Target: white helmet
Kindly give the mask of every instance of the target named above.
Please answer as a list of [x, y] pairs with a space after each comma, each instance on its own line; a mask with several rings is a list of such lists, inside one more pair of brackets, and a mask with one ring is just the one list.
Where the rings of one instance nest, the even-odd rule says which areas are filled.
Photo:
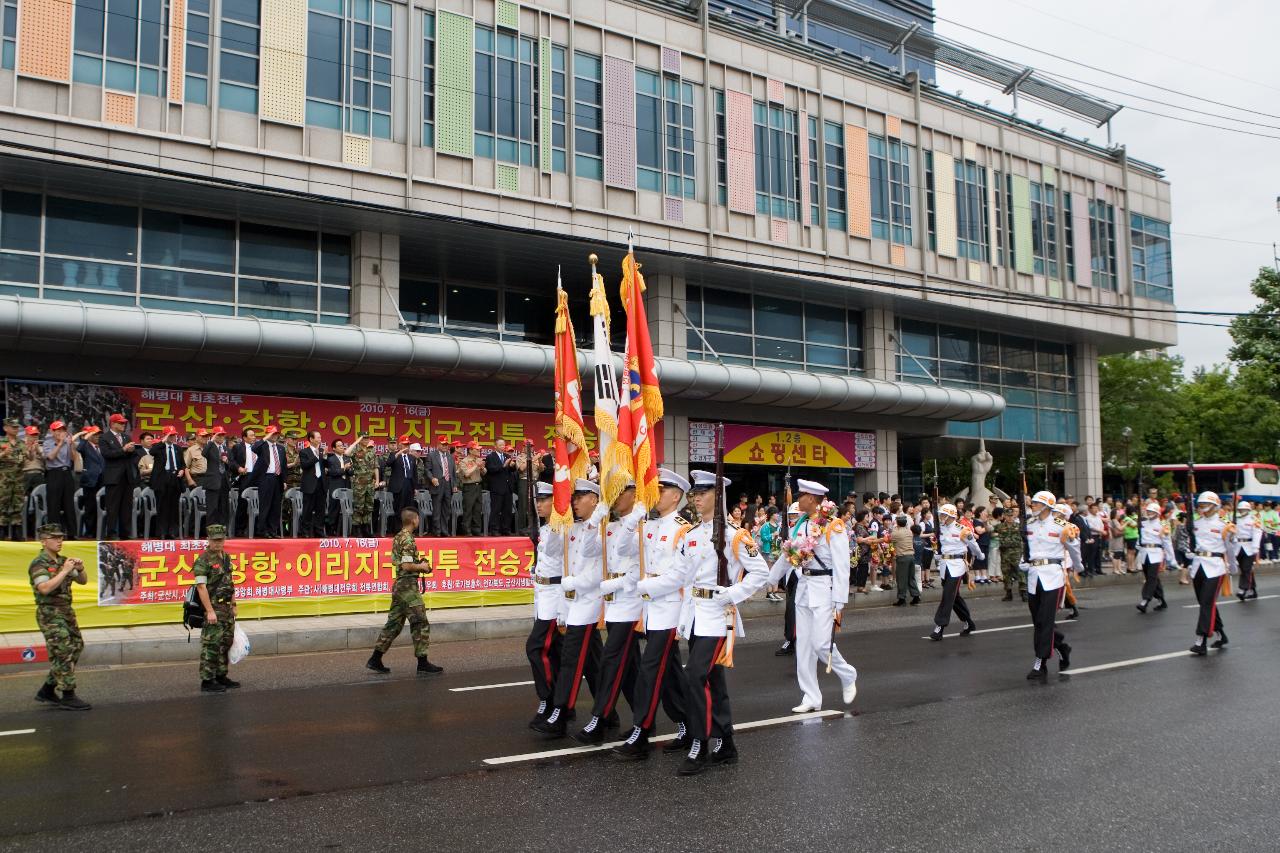
[[793, 502], [788, 508], [788, 515], [800, 515], [800, 510], [797, 502]]
[[1221, 507], [1221, 501], [1218, 494], [1212, 491], [1204, 491], [1199, 496], [1197, 500], [1197, 505], [1205, 505], [1207, 504]]
[[1057, 502], [1054, 494], [1046, 490], [1042, 490], [1034, 494], [1031, 499], [1032, 504], [1039, 503], [1047, 507], [1053, 507]]
[[940, 506], [938, 511], [940, 516], [948, 516], [952, 518], [958, 518], [958, 511], [955, 505], [951, 503], [945, 503]]
[[1066, 503], [1057, 503], [1052, 508], [1052, 512], [1065, 518], [1069, 518], [1071, 515], [1071, 508]]
[[1153, 501], [1146, 504], [1144, 508], [1144, 512], [1160, 514], [1161, 510], [1161, 506], [1156, 502]]
[[1241, 500], [1236, 507], [1239, 512], [1246, 512], [1251, 511], [1252, 507], [1249, 501], [1245, 500]]

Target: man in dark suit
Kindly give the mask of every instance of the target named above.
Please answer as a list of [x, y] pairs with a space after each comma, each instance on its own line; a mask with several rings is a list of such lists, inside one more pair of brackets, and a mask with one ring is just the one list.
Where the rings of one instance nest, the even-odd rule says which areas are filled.
[[299, 446], [299, 462], [301, 470], [301, 479], [300, 488], [303, 498], [303, 505], [298, 534], [305, 537], [319, 537], [324, 535], [324, 514], [327, 497], [324, 479], [324, 458], [325, 448], [319, 431], [311, 431]]
[[397, 518], [405, 507], [415, 506], [414, 494], [417, 482], [417, 460], [410, 446], [410, 436], [402, 435], [399, 439], [395, 452], [386, 461], [384, 472], [384, 480], [392, 497], [394, 514]]
[[259, 519], [255, 534], [268, 539], [281, 538], [281, 509], [286, 462], [278, 428], [273, 425], [265, 428], [265, 438], [256, 442], [252, 449], [255, 456], [253, 478], [258, 490], [259, 504]]
[[102, 482], [106, 490], [104, 501], [105, 514], [104, 529], [101, 533], [104, 539], [124, 540], [131, 538], [133, 506], [133, 490], [138, 481], [138, 471], [134, 443], [126, 434], [127, 418], [117, 412], [109, 417], [109, 430], [102, 435], [99, 446], [104, 462]]
[[199, 476], [197, 485], [204, 489], [206, 505], [206, 524], [225, 525], [228, 505], [228, 494], [226, 489], [227, 475], [227, 454], [225, 428], [216, 425], [212, 430], [210, 439], [203, 448], [203, 454], [207, 464], [205, 473]]
[[450, 527], [449, 522], [452, 512], [452, 495], [458, 489], [457, 478], [457, 467], [452, 448], [446, 435], [438, 435], [436, 447], [428, 452], [426, 460], [426, 475], [432, 501], [431, 536], [448, 536]]
[[183, 450], [177, 445], [178, 431], [174, 426], [165, 426], [161, 441], [153, 445], [150, 451], [154, 461], [151, 476], [151, 486], [156, 498], [157, 518], [156, 539], [175, 539], [179, 537], [179, 500], [182, 490], [181, 484], [185, 467]]
[[255, 471], [256, 463], [256, 454], [253, 447], [257, 444], [257, 434], [255, 429], [245, 429], [242, 433], [241, 441], [234, 446], [229, 453], [230, 469], [229, 474], [241, 497], [237, 505], [236, 513], [235, 532], [239, 535], [247, 532], [247, 503], [243, 499], [244, 490], [257, 486]]
[[505, 536], [512, 534], [514, 509], [512, 499], [516, 475], [516, 466], [514, 458], [508, 456], [506, 442], [502, 439], [497, 439], [494, 450], [485, 458], [486, 488], [490, 495], [490, 535]]
[[99, 447], [101, 432], [100, 427], [88, 424], [81, 433], [76, 448], [82, 462], [82, 469], [79, 474], [79, 484], [83, 509], [83, 529], [76, 533], [91, 539], [97, 539], [100, 533], [97, 528], [97, 493], [102, 484], [105, 462]]
[[341, 533], [340, 506], [333, 493], [339, 489], [351, 489], [351, 460], [346, 455], [347, 444], [339, 439], [335, 439], [332, 452], [328, 454], [325, 466], [325, 490], [328, 500], [326, 511], [326, 528], [332, 534], [337, 535]]

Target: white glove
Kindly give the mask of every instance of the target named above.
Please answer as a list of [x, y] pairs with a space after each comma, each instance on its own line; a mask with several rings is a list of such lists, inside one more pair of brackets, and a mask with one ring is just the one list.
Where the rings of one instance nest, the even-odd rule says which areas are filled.
[[602, 501], [593, 512], [588, 521], [593, 525], [597, 525], [602, 520], [608, 516], [609, 509]]
[[635, 588], [638, 594], [643, 595], [648, 595], [653, 584], [652, 579], [646, 578], [647, 579], [637, 581]]
[[627, 517], [628, 522], [637, 522], [647, 516], [647, 511], [643, 506], [638, 504]]
[[562, 590], [570, 592], [575, 591], [577, 577], [567, 576], [562, 578], [561, 584]]
[[638, 585], [638, 579], [635, 575], [627, 574], [622, 580], [623, 584], [623, 588], [629, 591], [635, 591]]
[[842, 612], [845, 607], [845, 603], [841, 602], [835, 602], [834, 605], [834, 613], [838, 614], [842, 613]]
[[712, 597], [712, 603], [724, 609], [734, 606], [734, 601], [726, 590], [717, 590]]

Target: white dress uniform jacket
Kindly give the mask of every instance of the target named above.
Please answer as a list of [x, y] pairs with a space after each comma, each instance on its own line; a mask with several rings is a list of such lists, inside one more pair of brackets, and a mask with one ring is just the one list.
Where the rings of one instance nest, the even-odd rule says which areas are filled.
[[560, 585], [538, 583], [536, 578], [558, 578], [562, 576], [564, 564], [564, 542], [567, 537], [563, 534], [554, 532], [548, 524], [542, 524], [539, 531], [539, 540], [536, 553], [534, 595], [535, 618], [546, 621], [563, 619], [566, 605]]
[[[680, 636], [724, 637], [727, 629], [726, 611], [729, 605], [736, 605], [748, 599], [766, 584], [769, 574], [769, 569], [749, 533], [727, 522], [724, 552], [728, 559], [729, 587], [723, 587], [717, 584], [719, 563], [713, 541], [713, 521], [704, 521], [691, 527], [681, 542], [675, 566], [690, 588], [681, 614]], [[740, 615], [734, 613], [734, 626], [737, 636], [745, 636]], [[713, 591], [716, 597], [701, 597], [695, 590]]]
[[1257, 518], [1252, 514], [1238, 516], [1236, 523], [1235, 539], [1238, 549], [1250, 556], [1255, 556], [1259, 553], [1263, 531], [1262, 527]]
[[1030, 561], [1027, 565], [1028, 576], [1027, 585], [1030, 592], [1057, 590], [1065, 585], [1064, 555], [1069, 555], [1071, 562], [1078, 571], [1084, 569], [1079, 542], [1079, 533], [1075, 525], [1051, 515], [1046, 518], [1033, 518], [1028, 521], [1027, 532], [1030, 555]]
[[643, 616], [647, 631], [668, 630], [678, 627], [682, 605], [684, 578], [677, 569], [677, 550], [683, 538], [692, 527], [677, 512], [673, 512], [656, 520], [646, 522], [640, 544], [642, 551], [644, 578], [637, 583], [637, 591], [644, 603]]
[[631, 513], [622, 519], [609, 523], [606, 532], [607, 547], [605, 568], [608, 576], [601, 584], [600, 590], [605, 598], [605, 617], [608, 622], [634, 622], [640, 618], [643, 608], [643, 602], [635, 588], [639, 578], [639, 526], [645, 515], [644, 507], [638, 507]]
[[1202, 570], [1207, 578], [1221, 577], [1228, 569], [1227, 559], [1231, 556], [1229, 546], [1235, 527], [1222, 512], [1216, 512], [1209, 517], [1197, 516], [1194, 521], [1195, 539], [1195, 550], [1192, 558], [1195, 562], [1192, 567], [1192, 574], [1198, 568]]
[[563, 579], [561, 586], [566, 594], [568, 606], [566, 625], [579, 626], [596, 624], [601, 614], [602, 602], [601, 594], [603, 541], [602, 524], [608, 510], [600, 505], [588, 520], [575, 522], [570, 529], [568, 546], [570, 571]]
[[[840, 518], [830, 520], [824, 527], [818, 520], [805, 516], [795, 523], [790, 537], [808, 536], [815, 541], [814, 556], [799, 567], [792, 566], [786, 555], [779, 556], [771, 569], [766, 583], [786, 585], [792, 572], [797, 574], [796, 605], [814, 608], [847, 604], [849, 595], [849, 564], [851, 547], [848, 531]], [[815, 575], [813, 571], [824, 572]]]
[[1173, 547], [1168, 523], [1160, 519], [1143, 519], [1140, 525], [1139, 538], [1139, 544], [1148, 563], [1157, 563], [1164, 561], [1171, 565], [1176, 564], [1176, 556]]
[[964, 575], [969, 570], [964, 558], [966, 552], [972, 553], [976, 559], [982, 560], [984, 556], [977, 543], [976, 538], [971, 530], [957, 522], [952, 522], [942, 526], [938, 533], [940, 552], [940, 564], [946, 577], [956, 578]]

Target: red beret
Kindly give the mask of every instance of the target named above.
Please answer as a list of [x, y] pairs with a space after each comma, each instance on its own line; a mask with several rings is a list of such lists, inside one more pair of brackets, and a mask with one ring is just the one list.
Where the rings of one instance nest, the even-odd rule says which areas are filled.
[[178, 435], [178, 431], [176, 427], [171, 425], [164, 427], [162, 435], [166, 437], [172, 435]]
[[60, 420], [56, 420], [51, 423], [49, 427], [51, 431], [62, 429], [66, 426], [64, 422]]
[[128, 420], [124, 415], [118, 413], [114, 413], [109, 418], [109, 423], [127, 424]]

